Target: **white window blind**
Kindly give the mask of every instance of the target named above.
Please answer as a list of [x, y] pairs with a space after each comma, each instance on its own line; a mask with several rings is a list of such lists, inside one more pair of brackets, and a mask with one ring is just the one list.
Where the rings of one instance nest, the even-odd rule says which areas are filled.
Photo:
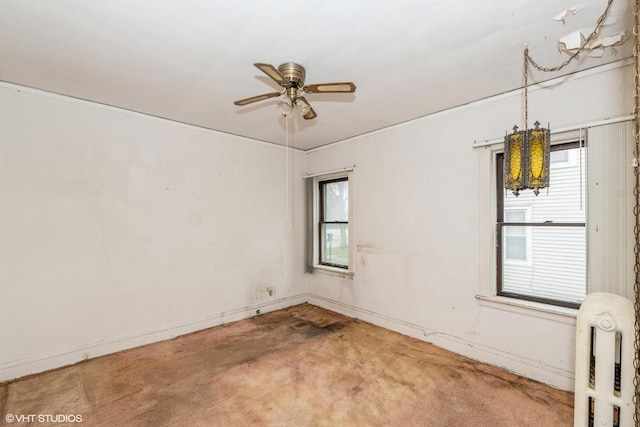
[[633, 211], [634, 203], [633, 190], [635, 181], [632, 164], [634, 143], [632, 121], [616, 123], [587, 128], [587, 186], [588, 190], [587, 205], [587, 274], [588, 292], [607, 292], [619, 295], [633, 300], [634, 264], [634, 221]]

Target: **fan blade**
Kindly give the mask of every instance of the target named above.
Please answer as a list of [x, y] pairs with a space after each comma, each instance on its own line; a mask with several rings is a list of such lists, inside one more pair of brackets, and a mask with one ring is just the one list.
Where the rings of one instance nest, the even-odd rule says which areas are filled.
[[306, 112], [302, 117], [306, 120], [314, 119], [317, 115], [307, 100], [303, 97], [298, 97], [296, 101], [296, 104], [306, 110]]
[[355, 92], [356, 88], [355, 84], [351, 82], [340, 82], [338, 83], [332, 83], [314, 84], [303, 87], [303, 91], [307, 93], [351, 93]]
[[274, 92], [272, 93], [264, 94], [244, 99], [240, 100], [234, 102], [235, 105], [242, 106], [259, 101], [267, 99], [274, 97], [280, 96], [282, 94], [279, 92]]
[[260, 63], [255, 63], [254, 65], [281, 86], [286, 87], [290, 87], [290, 82], [285, 79], [283, 75], [279, 72], [277, 68], [270, 64]]

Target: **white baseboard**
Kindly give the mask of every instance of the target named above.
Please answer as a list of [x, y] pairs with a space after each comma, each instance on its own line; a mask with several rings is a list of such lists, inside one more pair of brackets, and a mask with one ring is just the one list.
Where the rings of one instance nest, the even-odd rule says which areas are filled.
[[326, 298], [307, 293], [307, 301], [311, 304], [371, 323], [384, 328], [431, 343], [437, 346], [467, 357], [552, 386], [559, 389], [574, 392], [574, 373], [530, 359], [514, 355], [494, 348], [457, 337], [431, 330], [422, 326], [383, 315], [378, 313]]
[[169, 339], [197, 331], [243, 319], [256, 315], [258, 310], [262, 313], [278, 310], [306, 302], [308, 298], [308, 294], [301, 294], [272, 301], [260, 303], [233, 310], [212, 315], [203, 319], [175, 324], [166, 328], [121, 336], [37, 355], [24, 359], [0, 363], [0, 382], [3, 382], [29, 375], [73, 364], [88, 359]]

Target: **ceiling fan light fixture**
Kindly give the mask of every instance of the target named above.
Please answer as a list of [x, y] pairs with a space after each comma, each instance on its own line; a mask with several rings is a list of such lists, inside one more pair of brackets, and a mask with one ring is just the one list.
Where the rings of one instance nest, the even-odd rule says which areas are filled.
[[308, 114], [311, 110], [311, 107], [307, 101], [303, 98], [297, 98], [294, 103], [298, 114], [303, 117]]
[[286, 97], [278, 103], [278, 108], [281, 113], [281, 114], [286, 116], [290, 114], [293, 111], [294, 107], [292, 102], [290, 98]]

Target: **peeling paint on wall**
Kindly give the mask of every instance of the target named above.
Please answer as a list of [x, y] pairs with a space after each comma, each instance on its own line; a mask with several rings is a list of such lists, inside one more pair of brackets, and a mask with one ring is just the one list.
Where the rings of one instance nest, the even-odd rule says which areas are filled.
[[[585, 50], [590, 57], [602, 57], [605, 48], [612, 48], [623, 44], [625, 32], [620, 32], [612, 35], [603, 37], [601, 34], [597, 33], [586, 46]], [[558, 49], [562, 52], [572, 54], [576, 52], [585, 41], [587, 36], [580, 30], [571, 33], [561, 38], [558, 43]], [[616, 52], [614, 48], [613, 50], [614, 54]]]
[[[613, 54], [617, 53], [613, 46], [623, 45], [625, 32], [623, 31], [607, 36], [603, 36], [597, 32], [584, 49], [589, 57], [602, 57], [604, 53], [604, 48], [612, 48]], [[590, 33], [583, 30], [576, 30], [561, 38], [558, 42], [558, 49], [562, 52], [569, 54], [574, 54], [585, 42]], [[575, 15], [583, 6], [577, 5], [562, 11], [552, 18], [555, 20], [560, 21], [565, 25], [567, 16]], [[602, 27], [613, 25], [617, 22], [616, 16], [607, 16], [606, 20], [602, 23]]]
[[564, 25], [566, 23], [565, 19], [569, 14], [574, 15], [583, 7], [581, 5], [577, 5], [562, 11], [553, 18], [553, 19], [557, 21], [561, 21]]

